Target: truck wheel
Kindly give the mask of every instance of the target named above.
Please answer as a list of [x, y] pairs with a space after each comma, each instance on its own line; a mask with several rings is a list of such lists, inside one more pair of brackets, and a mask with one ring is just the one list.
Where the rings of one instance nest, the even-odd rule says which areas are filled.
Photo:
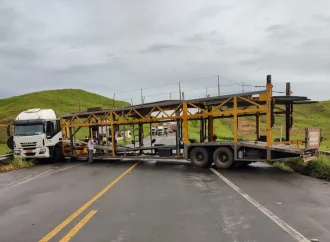
[[232, 151], [228, 148], [224, 147], [220, 147], [216, 149], [213, 154], [213, 161], [216, 167], [219, 168], [223, 169], [227, 169], [233, 166], [234, 162], [233, 155]]
[[62, 154], [61, 150], [59, 146], [56, 146], [54, 149], [53, 157], [53, 161], [57, 162], [61, 161], [63, 157]]
[[207, 167], [210, 165], [208, 152], [207, 151], [205, 148], [199, 147], [194, 147], [190, 154], [190, 160], [193, 165], [199, 167]]

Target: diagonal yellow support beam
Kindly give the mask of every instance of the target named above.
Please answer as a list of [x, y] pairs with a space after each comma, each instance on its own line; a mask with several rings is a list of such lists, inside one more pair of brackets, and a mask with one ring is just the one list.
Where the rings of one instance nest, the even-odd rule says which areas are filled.
[[164, 110], [159, 107], [157, 107], [159, 111], [163, 113], [163, 115], [164, 113], [166, 117], [170, 117]]
[[258, 107], [262, 106], [261, 105], [253, 101], [241, 96], [238, 96], [238, 98], [245, 101]]
[[136, 110], [134, 108], [133, 110], [141, 119], [145, 120], [147, 119]]
[[182, 105], [183, 104], [179, 104], [179, 106], [174, 109], [174, 111], [169, 115], [172, 116], [173, 116]]
[[233, 97], [231, 97], [229, 98], [219, 105], [215, 107], [212, 111], [212, 113], [216, 111], [217, 110], [218, 110], [227, 103], [233, 99]]
[[189, 109], [189, 105], [190, 106], [199, 110], [203, 113], [208, 114], [210, 113], [208, 111], [197, 106], [191, 103], [187, 103]]
[[130, 114], [132, 113], [133, 109], [132, 109], [127, 113], [128, 114], [124, 116], [124, 120], [127, 120]]
[[148, 113], [146, 117], [149, 118], [150, 118], [152, 113], [154, 112], [156, 107], [153, 107], [149, 113]]

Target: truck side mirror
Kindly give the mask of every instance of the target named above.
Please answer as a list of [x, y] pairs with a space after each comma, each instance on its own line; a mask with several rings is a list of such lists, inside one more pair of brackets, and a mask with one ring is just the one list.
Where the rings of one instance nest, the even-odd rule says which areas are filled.
[[10, 127], [12, 126], [8, 125], [7, 128], [7, 136], [11, 136]]
[[14, 148], [15, 144], [14, 146], [13, 136], [10, 136], [7, 141], [7, 145], [9, 149], [10, 148], [12, 150], [14, 150], [15, 146]]
[[156, 142], [156, 139], [152, 139], [152, 144]]

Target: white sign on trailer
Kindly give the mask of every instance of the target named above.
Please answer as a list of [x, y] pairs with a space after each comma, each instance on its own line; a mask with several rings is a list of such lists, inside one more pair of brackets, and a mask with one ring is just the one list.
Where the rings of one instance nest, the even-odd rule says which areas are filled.
[[307, 128], [306, 131], [306, 149], [318, 149], [320, 147], [321, 137], [321, 129], [319, 128]]

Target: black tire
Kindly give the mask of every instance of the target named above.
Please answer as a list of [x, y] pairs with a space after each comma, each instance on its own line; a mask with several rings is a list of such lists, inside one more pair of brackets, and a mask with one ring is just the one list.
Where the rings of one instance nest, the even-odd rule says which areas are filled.
[[210, 166], [209, 155], [206, 149], [202, 147], [194, 147], [190, 153], [190, 161], [194, 166], [201, 167], [206, 167]]
[[234, 165], [233, 152], [228, 148], [224, 147], [220, 147], [216, 149], [213, 154], [213, 161], [216, 167], [222, 169], [228, 169]]
[[62, 160], [63, 158], [63, 156], [61, 150], [59, 146], [55, 146], [54, 148], [53, 155], [53, 160], [54, 162], [58, 162]]

